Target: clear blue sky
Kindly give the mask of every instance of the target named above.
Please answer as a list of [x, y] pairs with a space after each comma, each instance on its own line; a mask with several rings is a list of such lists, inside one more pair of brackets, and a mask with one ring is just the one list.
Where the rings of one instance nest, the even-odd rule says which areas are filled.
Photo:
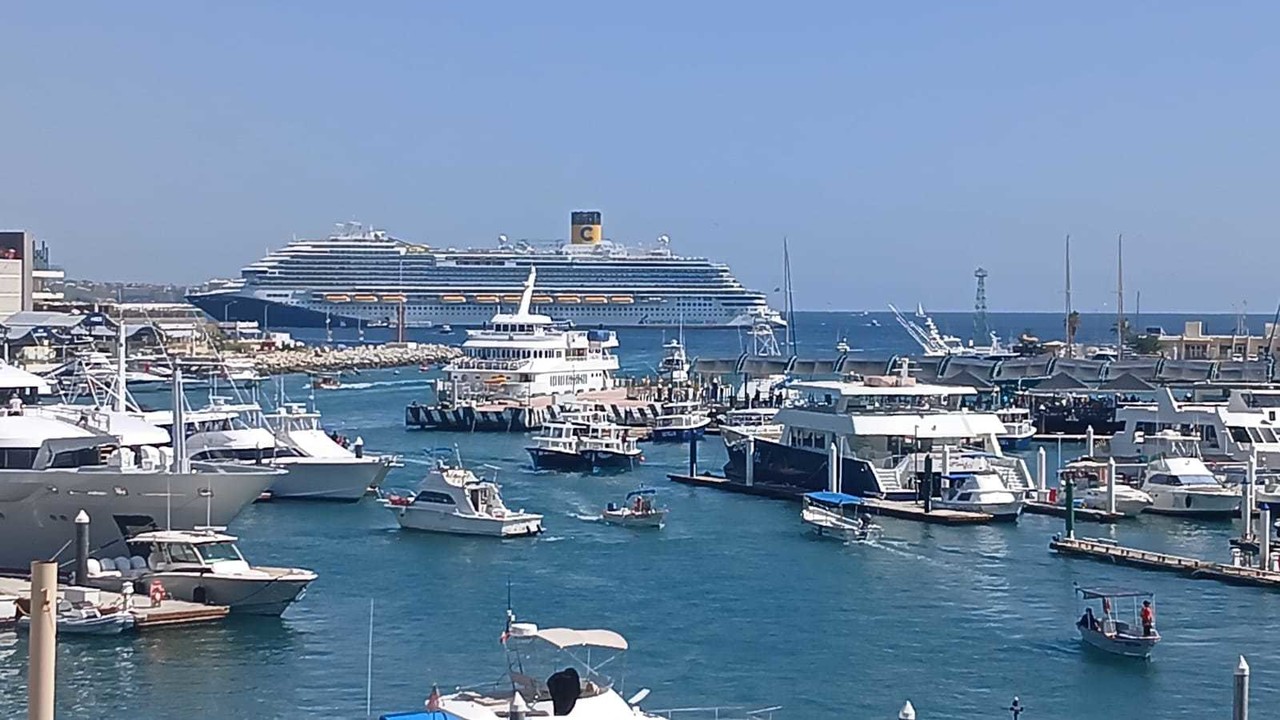
[[75, 277], [187, 282], [228, 275], [296, 235], [319, 235], [346, 218], [378, 224], [407, 239], [442, 244], [492, 243], [496, 236], [564, 238], [571, 209], [601, 209], [611, 238], [646, 241], [667, 232], [679, 251], [726, 260], [750, 286], [770, 290], [781, 283], [781, 237], [791, 237], [797, 305], [802, 308], [971, 307], [974, 266], [986, 266], [993, 309], [1060, 309], [1063, 234], [1073, 234], [1077, 306], [1088, 311], [1113, 307], [1116, 233], [1126, 234], [1126, 288], [1141, 290], [1144, 310], [1229, 310], [1235, 302], [1269, 314], [1280, 290], [1280, 204], [1276, 199], [1280, 4], [1272, 2], [943, 2], [908, 3], [243, 2], [7, 3], [0, 7], [0, 226], [27, 228], [54, 244], [55, 256]]

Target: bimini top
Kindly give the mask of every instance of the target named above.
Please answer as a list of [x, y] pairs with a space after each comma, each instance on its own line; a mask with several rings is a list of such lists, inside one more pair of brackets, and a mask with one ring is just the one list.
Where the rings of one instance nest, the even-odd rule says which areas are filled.
[[579, 646], [588, 646], [599, 647], [617, 650], [626, 650], [629, 646], [625, 638], [613, 631], [604, 629], [577, 630], [568, 628], [546, 628], [537, 630], [536, 637], [541, 639], [560, 649]]
[[629, 492], [625, 498], [629, 500], [635, 497], [649, 496], [653, 496], [657, 493], [656, 489], [650, 488], [642, 488]]
[[1145, 591], [1141, 591], [1122, 589], [1118, 588], [1114, 589], [1088, 588], [1077, 587], [1075, 591], [1085, 599], [1099, 599], [1108, 598], [1112, 599], [1121, 598], [1154, 598], [1153, 593]]
[[835, 507], [862, 505], [866, 502], [860, 497], [843, 493], [832, 492], [828, 491], [809, 492], [804, 496], [810, 500], [819, 504]]

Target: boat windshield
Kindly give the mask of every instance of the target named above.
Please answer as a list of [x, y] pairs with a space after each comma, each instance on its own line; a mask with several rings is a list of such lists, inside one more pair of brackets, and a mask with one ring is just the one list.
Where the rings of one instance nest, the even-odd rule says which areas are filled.
[[227, 541], [222, 542], [210, 543], [203, 544], [198, 546], [198, 551], [206, 563], [211, 564], [222, 561], [242, 561], [243, 558], [233, 542]]
[[1176, 484], [1184, 486], [1218, 486], [1219, 483], [1215, 477], [1211, 475], [1195, 474], [1190, 475], [1180, 475], [1174, 476], [1172, 484]]

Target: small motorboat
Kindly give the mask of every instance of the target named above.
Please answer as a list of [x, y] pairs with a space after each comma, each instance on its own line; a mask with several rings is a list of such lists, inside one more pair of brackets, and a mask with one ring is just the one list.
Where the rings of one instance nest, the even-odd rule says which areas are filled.
[[453, 329], [451, 325], [447, 324], [443, 324], [438, 328], [438, 333], [444, 335], [448, 335], [453, 333]]
[[622, 507], [611, 502], [603, 512], [601, 519], [609, 524], [637, 527], [663, 528], [669, 509], [655, 505], [656, 490], [649, 488], [641, 488], [628, 493]]
[[822, 491], [808, 493], [804, 496], [801, 518], [803, 522], [813, 528], [819, 536], [831, 537], [849, 542], [873, 542], [881, 537], [883, 531], [882, 527], [872, 522], [865, 510], [865, 503], [861, 497], [837, 492]]
[[318, 373], [312, 376], [311, 388], [316, 389], [337, 389], [341, 387], [341, 382], [339, 376], [334, 373]]
[[[1149, 592], [1118, 590], [1114, 591], [1083, 588], [1076, 586], [1076, 595], [1084, 609], [1076, 625], [1083, 642], [1099, 650], [1119, 656], [1148, 659], [1161, 638], [1154, 625], [1153, 595]], [[1132, 602], [1132, 622], [1119, 621], [1116, 616], [1116, 604], [1121, 601]], [[1099, 606], [1100, 614], [1094, 612], [1094, 604]]]
[[969, 473], [946, 475], [949, 485], [942, 497], [932, 502], [933, 507], [954, 510], [983, 513], [993, 516], [997, 521], [1016, 521], [1023, 509], [1024, 498], [1007, 487], [999, 475], [993, 471], [986, 470]]
[[[58, 599], [56, 611], [57, 633], [62, 634], [91, 635], [105, 636], [117, 635], [134, 627], [135, 619], [133, 615], [122, 608], [100, 608], [89, 603], [74, 603], [65, 599]], [[24, 613], [18, 620], [18, 628], [29, 630], [31, 619]]]

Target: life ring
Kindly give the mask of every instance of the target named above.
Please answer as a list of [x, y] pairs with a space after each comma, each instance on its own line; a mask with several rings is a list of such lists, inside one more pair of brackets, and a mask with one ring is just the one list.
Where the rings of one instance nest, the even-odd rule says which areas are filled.
[[150, 601], [153, 606], [158, 606], [166, 598], [167, 594], [161, 582], [157, 579], [153, 579], [150, 584], [149, 589], [149, 595]]

